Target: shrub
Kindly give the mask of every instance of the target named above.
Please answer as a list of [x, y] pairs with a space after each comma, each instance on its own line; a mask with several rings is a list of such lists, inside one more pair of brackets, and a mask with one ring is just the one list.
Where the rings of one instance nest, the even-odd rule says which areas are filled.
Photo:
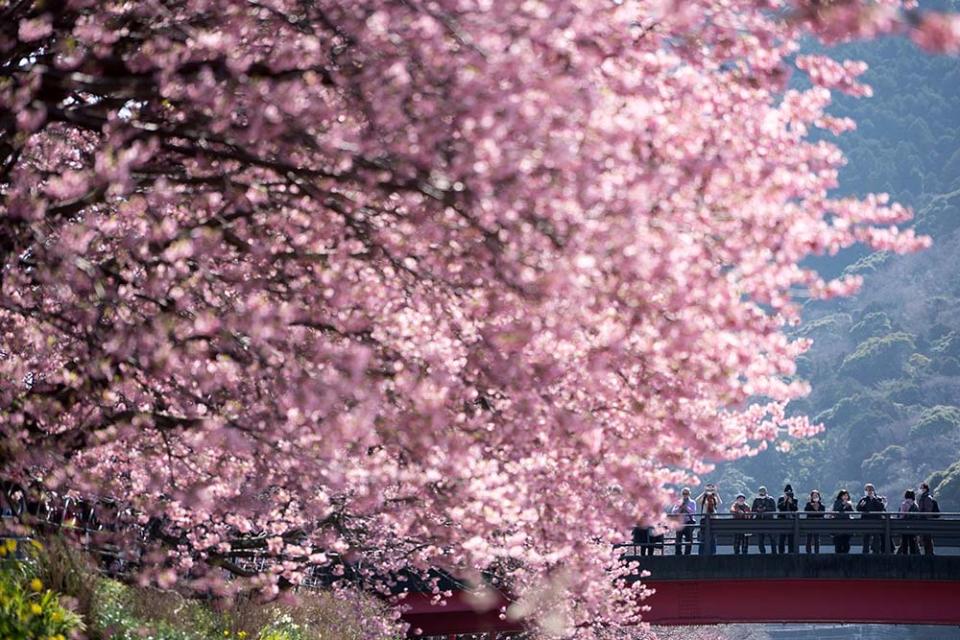
[[[241, 594], [229, 601], [214, 602], [186, 597], [175, 591], [128, 585], [100, 576], [90, 558], [63, 538], [54, 537], [41, 542], [20, 543], [0, 540], [0, 640], [66, 640], [72, 632], [88, 628], [90, 637], [114, 640], [300, 640], [329, 637], [343, 640], [395, 636], [394, 629], [385, 621], [381, 632], [360, 626], [358, 621], [372, 614], [386, 621], [391, 618], [386, 606], [374, 598], [361, 594], [349, 596], [322, 591], [302, 591], [291, 601], [264, 602], [251, 593]], [[61, 603], [62, 599], [80, 603], [79, 612], [69, 610]]]
[[236, 599], [226, 613], [234, 629], [241, 629], [247, 632], [251, 640], [301, 640], [334, 637], [340, 640], [348, 640], [375, 637], [394, 637], [385, 628], [382, 633], [359, 625], [358, 620], [379, 618], [387, 621], [391, 617], [385, 606], [373, 598], [362, 594], [334, 594], [329, 592], [301, 590], [292, 602], [257, 603], [251, 599]]
[[308, 631], [310, 631], [303, 625], [299, 624], [292, 619], [288, 612], [279, 616], [272, 622], [262, 629], [258, 635], [257, 640], [306, 640]]
[[0, 637], [11, 640], [25, 640], [44, 639], [63, 640], [75, 631], [83, 631], [84, 625], [79, 615], [63, 606], [57, 593], [44, 584], [35, 574], [35, 564], [32, 559], [36, 551], [29, 548], [27, 560], [9, 557], [17, 550], [17, 541], [10, 539], [3, 541], [0, 562]]
[[128, 586], [114, 580], [100, 579], [96, 588], [91, 626], [104, 636], [116, 640], [141, 640], [145, 635], [157, 640], [208, 640], [212, 638], [223, 638], [225, 627], [219, 615], [209, 609], [201, 602], [187, 599], [175, 592]]
[[[186, 598], [175, 592], [141, 587], [128, 586], [113, 580], [101, 579], [97, 586], [91, 628], [103, 637], [113, 640], [141, 640], [147, 636], [155, 640], [308, 640], [333, 637], [342, 640], [368, 638], [376, 634], [358, 624], [361, 614], [382, 606], [372, 598], [359, 594], [354, 601], [325, 592], [301, 591], [293, 602], [263, 602], [250, 594], [241, 594], [232, 601], [219, 603], [221, 609], [215, 610], [210, 602]], [[390, 617], [384, 606], [382, 613], [384, 621]], [[386, 632], [379, 635], [385, 638], [393, 636]]]
[[35, 575], [52, 590], [70, 599], [73, 609], [84, 618], [89, 618], [92, 611], [94, 594], [99, 577], [93, 562], [87, 554], [73, 546], [60, 536], [51, 536], [44, 539], [38, 548], [35, 558]]

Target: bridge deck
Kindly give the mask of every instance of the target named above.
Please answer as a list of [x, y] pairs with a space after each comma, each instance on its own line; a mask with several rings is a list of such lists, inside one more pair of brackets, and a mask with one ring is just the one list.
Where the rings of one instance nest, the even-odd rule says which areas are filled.
[[[648, 623], [662, 625], [696, 625], [776, 622], [960, 625], [960, 556], [926, 556], [805, 554], [801, 555], [709, 556], [649, 556], [634, 559], [652, 574], [642, 581], [656, 591], [645, 603], [652, 609], [643, 616]], [[404, 601], [410, 607], [402, 617], [426, 635], [522, 630], [519, 622], [499, 618], [498, 607], [510, 604], [504, 599], [487, 611], [476, 611], [464, 594], [457, 591], [444, 608], [430, 604], [428, 594], [412, 594]]]

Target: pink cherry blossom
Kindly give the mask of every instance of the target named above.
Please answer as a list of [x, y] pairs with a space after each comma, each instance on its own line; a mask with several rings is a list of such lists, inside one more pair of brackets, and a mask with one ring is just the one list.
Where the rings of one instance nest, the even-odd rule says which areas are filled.
[[960, 53], [960, 17], [953, 15], [929, 14], [923, 16], [915, 29], [911, 31], [911, 38], [921, 47], [929, 51], [939, 53], [946, 53], [954, 55]]
[[[861, 241], [891, 251], [917, 251], [929, 240], [898, 228], [912, 213], [882, 196], [831, 200], [844, 157], [835, 143], [807, 137], [813, 127], [842, 133], [854, 124], [828, 113], [833, 90], [868, 96], [861, 63], [795, 55], [809, 34], [828, 42], [906, 32], [928, 49], [956, 51], [956, 18], [923, 13], [898, 1], [543, 1], [331, 2], [198, 0], [179, 4], [147, 0], [134, 3], [13, 3], [0, 10], [1, 112], [0, 177], [0, 474], [6, 479], [126, 499], [123, 518], [153, 527], [143, 555], [143, 579], [221, 593], [254, 586], [270, 596], [304, 579], [310, 562], [343, 579], [335, 589], [387, 589], [391, 573], [443, 567], [481, 589], [481, 571], [493, 571], [517, 601], [501, 613], [544, 631], [602, 638], [641, 621], [647, 589], [625, 587], [627, 573], [610, 551], [636, 521], [656, 521], [673, 487], [698, 481], [717, 461], [758, 453], [785, 436], [806, 437], [820, 428], [805, 418], [786, 418], [785, 404], [807, 392], [794, 361], [810, 344], [785, 337], [803, 299], [851, 294], [860, 280], [825, 281], [801, 265], [810, 254], [834, 253]], [[806, 73], [814, 87], [801, 91], [786, 88], [791, 73]], [[141, 550], [133, 534], [117, 543]]]

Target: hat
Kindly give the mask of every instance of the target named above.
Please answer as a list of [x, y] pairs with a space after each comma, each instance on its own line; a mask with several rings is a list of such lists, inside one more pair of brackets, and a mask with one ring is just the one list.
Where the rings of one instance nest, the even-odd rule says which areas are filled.
[[745, 494], [741, 493], [738, 493], [736, 497], [737, 499], [742, 498], [746, 498]]
[[791, 492], [794, 490], [793, 489], [790, 483], [786, 484], [784, 488], [784, 492]]
[[759, 493], [765, 493], [767, 492], [767, 488], [764, 486], [760, 486], [758, 490]]

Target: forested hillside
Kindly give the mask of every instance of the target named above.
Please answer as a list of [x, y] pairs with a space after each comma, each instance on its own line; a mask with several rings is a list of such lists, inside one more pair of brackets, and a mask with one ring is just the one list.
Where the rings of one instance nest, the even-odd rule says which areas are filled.
[[814, 487], [833, 493], [842, 485], [859, 494], [863, 482], [873, 481], [885, 495], [895, 497], [928, 477], [945, 510], [960, 510], [960, 220], [960, 59], [925, 55], [903, 40], [888, 40], [842, 47], [842, 55], [871, 64], [865, 78], [875, 91], [869, 99], [836, 98], [835, 114], [852, 116], [859, 129], [838, 139], [850, 162], [842, 173], [840, 193], [886, 192], [916, 210], [915, 227], [934, 237], [934, 248], [916, 256], [893, 256], [861, 250], [818, 260], [815, 266], [826, 274], [858, 273], [866, 277], [862, 292], [856, 298], [807, 305], [797, 334], [815, 339], [815, 345], [800, 362], [800, 375], [812, 383], [813, 391], [806, 399], [790, 404], [793, 413], [805, 413], [826, 426], [825, 433], [812, 439], [789, 443], [787, 451], [770, 451], [717, 469], [725, 493], [755, 490], [759, 483], [778, 491], [787, 480], [803, 493]]

